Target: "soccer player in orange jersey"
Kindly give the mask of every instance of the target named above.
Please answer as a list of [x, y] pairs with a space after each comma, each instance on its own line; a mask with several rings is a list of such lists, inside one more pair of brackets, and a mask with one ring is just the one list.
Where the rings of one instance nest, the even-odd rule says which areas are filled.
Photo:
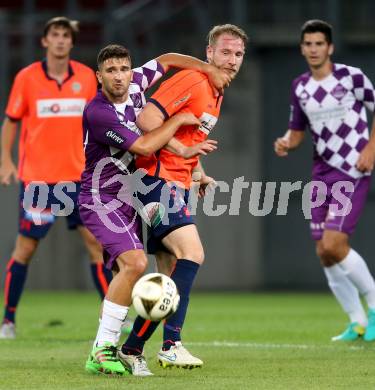
[[[143, 180], [146, 186], [157, 185], [146, 195], [138, 194], [138, 198], [144, 205], [144, 211], [151, 222], [149, 229], [148, 252], [156, 255], [159, 271], [171, 275], [177, 286], [181, 299], [177, 312], [167, 319], [164, 325], [164, 343], [158, 354], [158, 360], [163, 367], [176, 366], [187, 368], [201, 367], [203, 363], [200, 359], [191, 355], [181, 343], [181, 331], [188, 306], [190, 291], [197, 272], [204, 259], [204, 251], [198, 232], [188, 208], [189, 189], [191, 185], [193, 172], [197, 171], [200, 176], [200, 191], [203, 195], [207, 185], [214, 180], [205, 174], [197, 157], [179, 156], [181, 148], [197, 146], [208, 137], [218, 119], [222, 96], [215, 96], [205, 75], [193, 70], [183, 70], [164, 82], [148, 102], [138, 118], [137, 123], [143, 131], [150, 131], [158, 127], [171, 116], [178, 112], [192, 112], [201, 122], [201, 126], [181, 126], [166, 148], [149, 157], [137, 156], [136, 167], [148, 170]], [[240, 69], [244, 56], [247, 37], [244, 31], [236, 26], [227, 24], [214, 27], [210, 32], [208, 38], [207, 56], [208, 62], [228, 73], [232, 80]], [[120, 359], [129, 366], [134, 375], [142, 375], [142, 367], [137, 367], [146, 364], [142, 352], [145, 343], [159, 324], [137, 317], [130, 335], [119, 353]], [[178, 211], [167, 212], [174, 203], [181, 206]], [[165, 197], [166, 188], [169, 192], [169, 197]]]
[[[51, 209], [51, 205], [55, 204], [63, 206], [61, 199], [68, 197], [73, 201], [71, 210], [66, 210], [68, 228], [78, 230], [81, 235], [90, 256], [93, 277], [101, 296], [105, 295], [112, 274], [103, 267], [101, 247], [90, 233], [81, 223], [76, 202], [80, 185], [80, 177], [84, 167], [84, 154], [82, 146], [82, 114], [85, 104], [96, 95], [97, 84], [94, 72], [86, 66], [69, 58], [78, 30], [78, 23], [65, 17], [56, 17], [46, 23], [41, 41], [42, 46], [46, 49], [46, 59], [33, 63], [20, 71], [15, 78], [6, 110], [6, 117], [2, 125], [0, 179], [2, 184], [8, 185], [13, 181], [20, 181], [20, 201], [19, 230], [14, 249], [7, 267], [5, 283], [5, 315], [0, 331], [0, 338], [15, 338], [15, 314], [27, 274], [28, 265], [40, 241], [47, 233], [56, 218]], [[12, 159], [11, 153], [18, 125], [21, 120], [21, 130], [18, 169]], [[40, 211], [34, 204], [24, 207], [27, 199], [37, 194], [36, 187], [39, 191], [39, 201], [45, 194], [46, 202]]]

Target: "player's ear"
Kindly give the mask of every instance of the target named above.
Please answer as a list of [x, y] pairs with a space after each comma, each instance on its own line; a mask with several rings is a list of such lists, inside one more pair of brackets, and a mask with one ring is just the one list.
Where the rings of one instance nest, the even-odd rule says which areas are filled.
[[213, 50], [212, 46], [208, 45], [206, 48], [206, 56], [208, 61], [211, 62], [213, 57]]
[[331, 44], [330, 43], [329, 48], [328, 54], [331, 56], [333, 54], [334, 50], [334, 46], [335, 45]]
[[41, 40], [41, 44], [43, 48], [47, 48], [48, 46], [47, 41], [45, 37], [42, 37]]
[[102, 78], [101, 74], [99, 70], [96, 71], [96, 76], [99, 83], [101, 84], [102, 82]]

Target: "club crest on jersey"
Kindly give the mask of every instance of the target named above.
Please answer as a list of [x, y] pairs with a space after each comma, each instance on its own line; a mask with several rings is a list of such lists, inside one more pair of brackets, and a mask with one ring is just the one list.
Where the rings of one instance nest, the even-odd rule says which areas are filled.
[[133, 106], [136, 108], [142, 108], [143, 106], [142, 102], [142, 98], [140, 94], [138, 93], [134, 93], [136, 94], [131, 94], [130, 97], [133, 103]]
[[189, 94], [181, 98], [173, 103], [173, 106], [176, 107], [178, 106], [189, 99], [191, 95], [191, 93], [189, 93]]
[[73, 91], [73, 92], [78, 93], [81, 91], [82, 87], [81, 83], [77, 82], [73, 82], [71, 87]]
[[337, 100], [341, 100], [346, 94], [347, 93], [347, 89], [343, 86], [341, 84], [337, 84], [335, 88], [331, 91], [331, 95], [334, 96]]

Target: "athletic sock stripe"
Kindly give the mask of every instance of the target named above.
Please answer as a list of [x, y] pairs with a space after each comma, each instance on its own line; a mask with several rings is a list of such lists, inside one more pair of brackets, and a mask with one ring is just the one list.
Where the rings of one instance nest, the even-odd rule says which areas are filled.
[[149, 327], [151, 323], [151, 321], [149, 320], [145, 320], [145, 322], [140, 330], [137, 334], [138, 337], [142, 337], [145, 333]]
[[9, 271], [12, 266], [13, 265], [15, 261], [14, 258], [11, 258], [8, 263], [6, 267], [6, 270]]
[[96, 266], [98, 280], [102, 289], [102, 290], [104, 293], [104, 295], [106, 295], [108, 290], [108, 286], [103, 270], [103, 264], [101, 263], [97, 263], [97, 268]]
[[8, 270], [6, 277], [4, 290], [4, 294], [5, 306], [9, 305], [8, 304], [9, 296], [10, 285], [12, 276], [12, 273], [9, 271]]

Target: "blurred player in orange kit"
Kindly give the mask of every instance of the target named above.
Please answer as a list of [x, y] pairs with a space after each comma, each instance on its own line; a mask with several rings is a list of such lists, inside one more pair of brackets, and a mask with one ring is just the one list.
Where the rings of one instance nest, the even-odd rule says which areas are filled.
[[[16, 309], [23, 290], [29, 264], [38, 246], [40, 239], [45, 237], [56, 218], [51, 208], [55, 204], [66, 213], [68, 228], [78, 230], [90, 256], [92, 273], [96, 287], [103, 298], [106, 293], [112, 274], [103, 267], [102, 249], [90, 232], [83, 226], [78, 213], [77, 199], [80, 187], [80, 179], [84, 166], [82, 115], [85, 104], [96, 95], [97, 83], [94, 72], [86, 66], [70, 59], [70, 53], [75, 42], [78, 31], [78, 22], [64, 17], [54, 17], [45, 24], [41, 44], [46, 50], [45, 60], [35, 62], [19, 71], [14, 80], [6, 110], [6, 117], [2, 126], [0, 180], [2, 184], [8, 185], [13, 181], [20, 181], [19, 218], [19, 229], [14, 249], [7, 266], [5, 282], [5, 315], [0, 330], [0, 338], [15, 339], [15, 319]], [[18, 170], [12, 159], [12, 152], [19, 120], [21, 123]], [[67, 207], [66, 198], [70, 198], [71, 207]], [[44, 196], [47, 204], [40, 205]]]

